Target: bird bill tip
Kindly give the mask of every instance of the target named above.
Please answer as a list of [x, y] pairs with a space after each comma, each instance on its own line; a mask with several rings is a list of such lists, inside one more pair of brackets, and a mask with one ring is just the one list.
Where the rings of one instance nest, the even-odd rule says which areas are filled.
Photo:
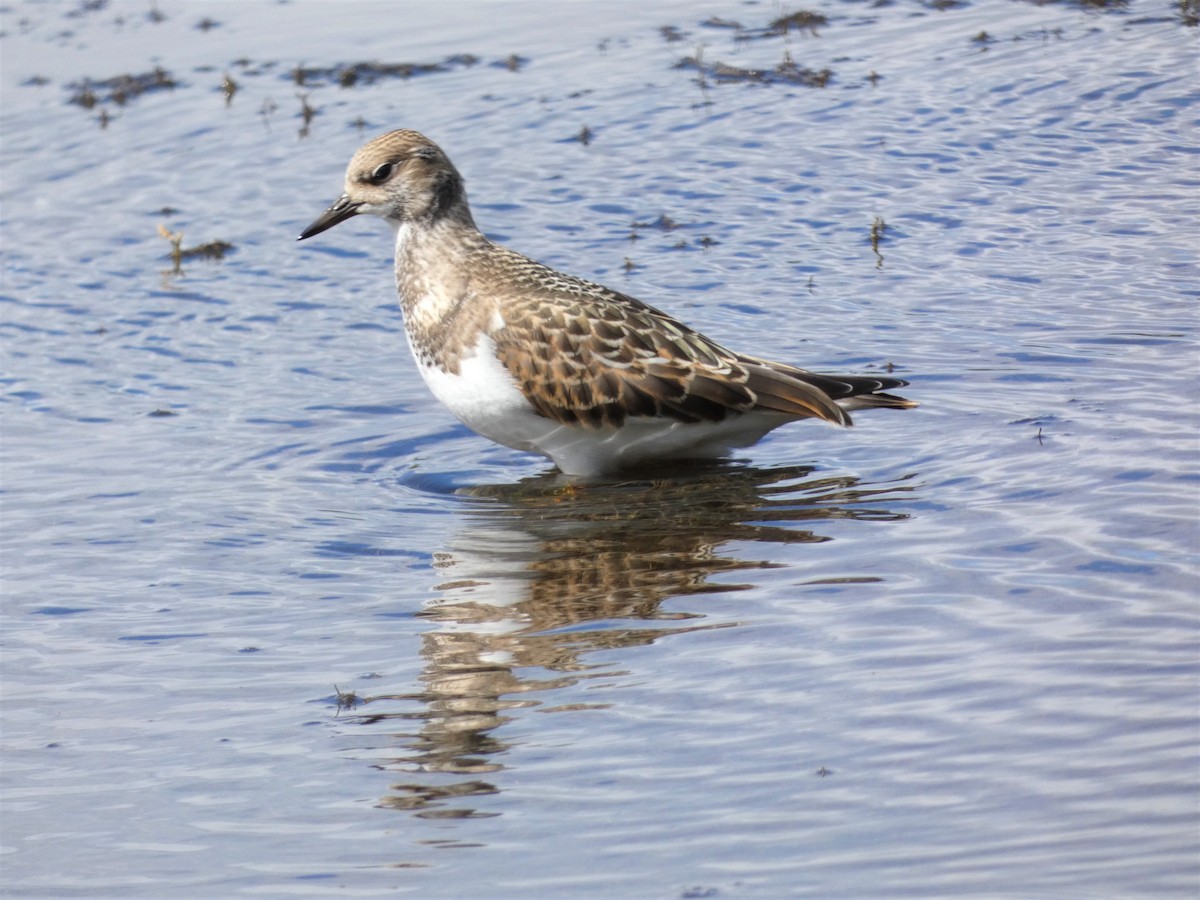
[[319, 216], [297, 237], [298, 241], [317, 235], [358, 214], [361, 203], [351, 201], [348, 196], [343, 195]]

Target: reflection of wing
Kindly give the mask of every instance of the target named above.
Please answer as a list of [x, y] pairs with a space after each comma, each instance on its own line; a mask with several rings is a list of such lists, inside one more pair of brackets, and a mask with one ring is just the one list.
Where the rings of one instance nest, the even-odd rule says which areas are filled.
[[[462, 528], [436, 558], [439, 596], [417, 613], [431, 628], [420, 638], [424, 668], [417, 693], [410, 688], [366, 698], [370, 705], [341, 716], [342, 723], [387, 723], [399, 746], [383, 768], [406, 773], [404, 783], [393, 783], [382, 804], [442, 818], [493, 815], [473, 798], [507, 789], [504, 770], [513, 733], [498, 728], [535, 704], [544, 712], [574, 710], [621, 701], [609, 691], [591, 694], [564, 690], [585, 677], [611, 682], [631, 649], [687, 632], [735, 626], [724, 607], [711, 619], [702, 595], [737, 590], [760, 582], [754, 571], [786, 564], [782, 547], [832, 540], [812, 530], [825, 520], [873, 522], [903, 520], [906, 514], [888, 508], [912, 496], [911, 474], [883, 484], [864, 484], [849, 475], [816, 477], [804, 466], [765, 470], [726, 465], [671, 469], [670, 478], [582, 485], [562, 475], [544, 475], [511, 485], [482, 484], [454, 492], [463, 501]], [[878, 577], [848, 578], [835, 557], [831, 571], [807, 570], [806, 584], [839, 584]], [[381, 751], [373, 737], [367, 762], [379, 767]], [[410, 615], [406, 594], [401, 607]]]
[[861, 389], [897, 386], [903, 382], [885, 379], [830, 379], [731, 352], [663, 313], [631, 297], [549, 269], [516, 254], [505, 254], [513, 294], [502, 298], [505, 325], [493, 334], [498, 356], [536, 410], [551, 420], [594, 427], [621, 425], [627, 416], [666, 416], [685, 423], [722, 421], [729, 414], [754, 410], [781, 414], [785, 418], [815, 417], [847, 425], [849, 418], [824, 388], [825, 382], [844, 396]]

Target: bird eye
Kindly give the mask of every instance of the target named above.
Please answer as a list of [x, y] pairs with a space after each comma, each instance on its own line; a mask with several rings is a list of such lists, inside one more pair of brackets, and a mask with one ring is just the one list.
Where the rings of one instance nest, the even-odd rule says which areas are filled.
[[388, 162], [380, 165], [372, 172], [370, 179], [373, 184], [381, 184], [389, 178], [394, 168], [393, 163]]

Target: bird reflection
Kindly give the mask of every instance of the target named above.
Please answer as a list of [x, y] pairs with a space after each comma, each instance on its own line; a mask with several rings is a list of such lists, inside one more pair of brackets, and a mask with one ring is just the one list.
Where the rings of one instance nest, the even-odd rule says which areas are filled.
[[436, 818], [481, 816], [469, 799], [500, 790], [493, 780], [508, 747], [496, 730], [522, 709], [535, 706], [551, 711], [599, 706], [577, 703], [548, 706], [549, 691], [566, 688], [583, 679], [618, 675], [609, 665], [587, 661], [590, 651], [643, 646], [671, 634], [730, 625], [705, 624], [703, 612], [662, 608], [665, 600], [751, 588], [727, 577], [713, 584], [711, 576], [776, 566], [769, 559], [749, 560], [724, 549], [735, 543], [790, 544], [828, 541], [814, 529], [826, 519], [894, 521], [908, 517], [887, 507], [910, 496], [912, 476], [869, 486], [850, 476], [821, 477], [803, 466], [765, 470], [722, 464], [672, 474], [671, 478], [583, 485], [548, 474], [512, 485], [473, 488], [459, 493], [466, 503], [463, 529], [434, 563], [445, 579], [435, 587], [441, 596], [419, 614], [433, 626], [422, 638], [423, 671], [419, 693], [367, 696], [351, 718], [362, 723], [415, 724], [392, 735], [404, 751], [380, 767], [413, 776], [410, 781], [393, 784], [382, 805]]

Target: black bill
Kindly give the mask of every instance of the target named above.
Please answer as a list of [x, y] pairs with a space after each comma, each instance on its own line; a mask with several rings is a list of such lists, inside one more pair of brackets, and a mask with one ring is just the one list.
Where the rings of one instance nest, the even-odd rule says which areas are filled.
[[325, 231], [346, 220], [358, 214], [361, 203], [352, 201], [347, 195], [343, 194], [299, 235], [298, 240], [303, 240]]

